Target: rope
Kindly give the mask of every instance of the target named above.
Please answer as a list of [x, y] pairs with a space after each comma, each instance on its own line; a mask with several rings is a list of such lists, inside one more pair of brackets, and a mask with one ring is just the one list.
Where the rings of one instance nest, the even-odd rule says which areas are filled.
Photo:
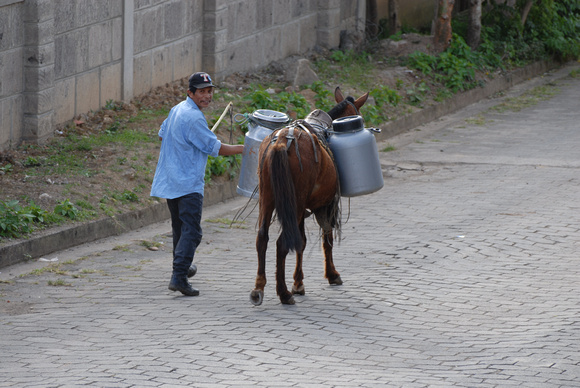
[[289, 119], [282, 123], [275, 123], [263, 120], [256, 119], [252, 114], [245, 113], [243, 114], [238, 113], [234, 116], [234, 120], [240, 125], [250, 122], [268, 129], [275, 130], [279, 129], [287, 125], [291, 120]]

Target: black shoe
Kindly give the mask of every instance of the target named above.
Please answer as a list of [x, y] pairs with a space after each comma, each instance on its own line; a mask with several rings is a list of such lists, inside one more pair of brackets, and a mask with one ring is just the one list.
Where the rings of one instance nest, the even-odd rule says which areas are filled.
[[172, 278], [169, 284], [168, 289], [172, 291], [178, 291], [185, 295], [190, 296], [198, 296], [200, 291], [196, 289], [191, 286], [187, 280], [184, 280], [180, 281], [174, 278]]
[[187, 277], [190, 278], [194, 276], [197, 272], [197, 268], [195, 264], [192, 264], [188, 270]]

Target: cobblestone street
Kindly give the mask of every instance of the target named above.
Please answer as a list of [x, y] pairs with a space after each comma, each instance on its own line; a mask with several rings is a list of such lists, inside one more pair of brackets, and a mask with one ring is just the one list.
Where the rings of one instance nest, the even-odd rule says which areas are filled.
[[[569, 68], [546, 80], [557, 95], [517, 111], [489, 109], [502, 99], [489, 99], [409, 133], [380, 143], [380, 150], [391, 144], [397, 149], [380, 153], [386, 186], [374, 194], [342, 200], [343, 238], [334, 250], [334, 261], [345, 284], [331, 287], [324, 278], [318, 226], [309, 218], [304, 265], [306, 296], [295, 296], [295, 306], [281, 305], [275, 291], [274, 262], [276, 227], [272, 228], [266, 269], [268, 278], [263, 304], [255, 308], [249, 301], [257, 269], [255, 246], [257, 210], [246, 209], [243, 223], [229, 224], [247, 201], [242, 197], [204, 210], [204, 238], [194, 260], [199, 269], [191, 284], [202, 292], [199, 297], [184, 297], [167, 289], [171, 269], [170, 226], [168, 221], [110, 239], [46, 256], [56, 262], [40, 262], [0, 269], [0, 387], [71, 387], [84, 385], [102, 387], [580, 387], [580, 97], [580, 79], [567, 76]], [[294, 259], [289, 255], [286, 278], [290, 282]]]

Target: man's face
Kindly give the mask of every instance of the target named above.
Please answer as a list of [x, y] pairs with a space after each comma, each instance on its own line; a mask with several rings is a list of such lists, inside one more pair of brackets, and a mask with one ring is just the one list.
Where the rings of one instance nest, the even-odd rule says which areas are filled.
[[189, 95], [199, 108], [201, 110], [208, 107], [212, 101], [213, 97], [214, 87], [208, 87], [206, 88], [196, 90], [195, 94], [188, 91]]

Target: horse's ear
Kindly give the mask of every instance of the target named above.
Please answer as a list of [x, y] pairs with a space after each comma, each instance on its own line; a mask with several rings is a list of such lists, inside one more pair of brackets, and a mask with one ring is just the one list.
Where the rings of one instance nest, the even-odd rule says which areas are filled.
[[362, 96], [357, 99], [354, 104], [355, 104], [356, 108], [359, 109], [364, 105], [367, 100], [369, 96], [369, 91]]
[[340, 87], [336, 87], [335, 92], [335, 99], [337, 103], [338, 103], [342, 102], [345, 98], [340, 89]]

